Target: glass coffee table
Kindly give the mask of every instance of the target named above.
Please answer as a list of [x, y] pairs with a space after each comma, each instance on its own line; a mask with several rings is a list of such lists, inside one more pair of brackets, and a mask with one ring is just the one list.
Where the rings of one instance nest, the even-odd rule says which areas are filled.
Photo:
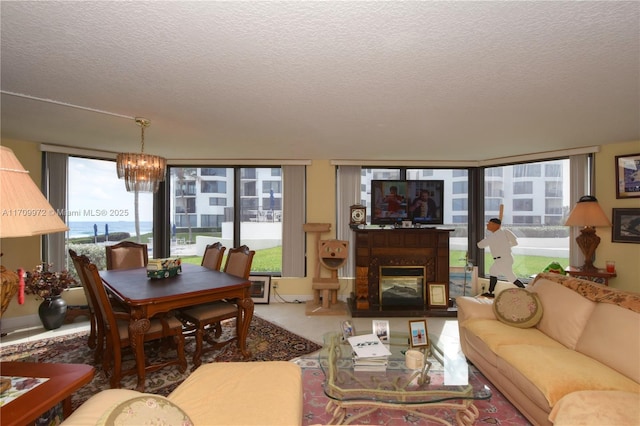
[[[430, 346], [423, 349], [426, 362], [422, 368], [410, 369], [405, 364], [405, 353], [409, 348], [409, 333], [392, 333], [390, 342], [385, 342], [392, 354], [388, 358], [388, 367], [380, 371], [354, 371], [351, 344], [343, 339], [342, 334], [332, 332], [324, 335], [324, 344], [319, 354], [319, 363], [325, 376], [324, 391], [329, 400], [325, 411], [333, 415], [330, 424], [349, 424], [381, 408], [404, 410], [414, 415], [432, 420], [450, 426], [450, 422], [427, 412], [436, 409], [449, 409], [455, 411], [456, 422], [461, 425], [472, 425], [480, 415], [474, 404], [475, 400], [491, 399], [491, 390], [485, 385], [471, 385], [473, 373], [462, 354], [457, 351], [447, 351], [446, 345], [440, 346], [436, 336], [430, 335]], [[347, 418], [347, 412], [349, 408], [360, 409]]]

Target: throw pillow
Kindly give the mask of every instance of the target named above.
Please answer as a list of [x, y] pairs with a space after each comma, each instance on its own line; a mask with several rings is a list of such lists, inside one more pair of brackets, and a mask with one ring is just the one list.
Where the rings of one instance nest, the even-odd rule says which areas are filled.
[[136, 426], [140, 425], [167, 426], [192, 426], [193, 423], [185, 412], [166, 398], [161, 396], [150, 394], [142, 394], [144, 395], [129, 399], [118, 404], [106, 412], [99, 420], [96, 425], [101, 426], [111, 425], [118, 426]]
[[536, 325], [542, 317], [543, 311], [541, 302], [536, 293], [528, 291], [522, 288], [514, 288], [501, 291], [494, 300], [493, 309], [498, 320], [508, 325], [521, 328], [528, 328]]

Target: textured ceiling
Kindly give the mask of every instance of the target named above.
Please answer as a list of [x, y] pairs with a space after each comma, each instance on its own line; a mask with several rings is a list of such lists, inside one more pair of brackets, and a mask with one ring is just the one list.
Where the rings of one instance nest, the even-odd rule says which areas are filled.
[[152, 122], [145, 135], [145, 151], [175, 159], [258, 159], [479, 160], [640, 139], [640, 2], [513, 1], [506, 2], [0, 2], [2, 137], [108, 151], [139, 151], [140, 132], [133, 120], [12, 95], [17, 93], [130, 117], [143, 116]]

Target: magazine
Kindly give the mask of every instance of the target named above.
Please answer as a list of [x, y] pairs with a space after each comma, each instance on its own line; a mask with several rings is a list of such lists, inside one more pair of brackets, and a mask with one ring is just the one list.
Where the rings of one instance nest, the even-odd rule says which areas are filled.
[[389, 350], [380, 340], [376, 334], [368, 334], [364, 335], [361, 335], [349, 337], [348, 340], [352, 347], [355, 354], [359, 359], [363, 358], [382, 357], [390, 356], [392, 354]]

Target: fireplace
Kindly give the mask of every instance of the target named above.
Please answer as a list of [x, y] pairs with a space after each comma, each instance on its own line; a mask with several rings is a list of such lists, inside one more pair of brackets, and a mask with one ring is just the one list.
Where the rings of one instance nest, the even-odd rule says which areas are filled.
[[445, 309], [428, 307], [428, 283], [442, 283], [447, 287], [449, 280], [449, 239], [450, 229], [436, 228], [404, 228], [386, 229], [368, 227], [364, 229], [353, 229], [355, 236], [354, 253], [355, 261], [355, 279], [353, 291], [347, 301], [353, 317], [429, 316], [455, 316], [455, 312], [450, 313]]
[[381, 266], [379, 273], [379, 284], [380, 306], [384, 308], [389, 307], [410, 307], [423, 308], [425, 299], [425, 288], [426, 268], [423, 266]]

